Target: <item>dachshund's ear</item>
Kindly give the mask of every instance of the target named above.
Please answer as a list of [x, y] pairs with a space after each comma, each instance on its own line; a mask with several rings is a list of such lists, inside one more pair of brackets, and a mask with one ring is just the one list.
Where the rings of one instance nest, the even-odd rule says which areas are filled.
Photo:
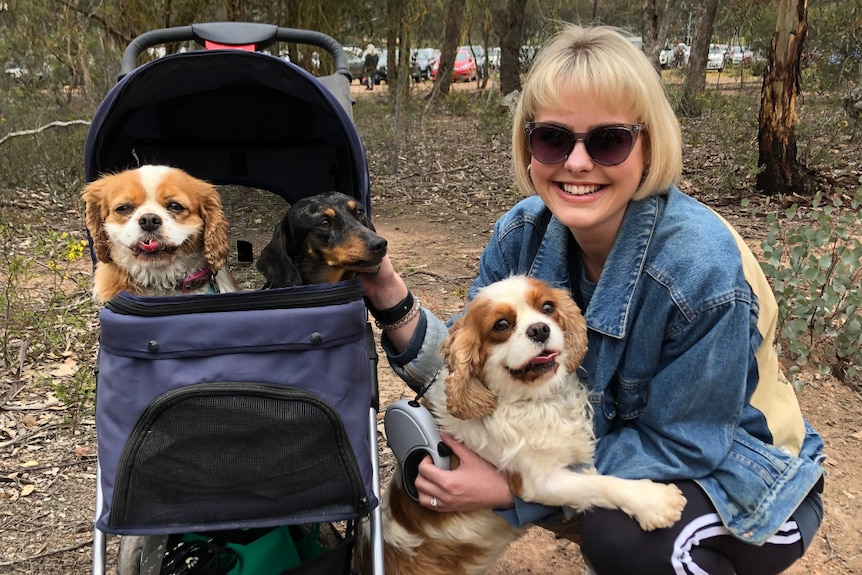
[[269, 243], [264, 247], [256, 264], [257, 268], [266, 279], [267, 283], [265, 287], [270, 288], [286, 287], [302, 284], [301, 274], [286, 251], [286, 243], [284, 237], [284, 229], [289, 228], [286, 216], [276, 228], [273, 237]]
[[226, 264], [229, 253], [229, 245], [228, 232], [231, 226], [224, 214], [218, 192], [213, 186], [200, 180], [200, 196], [202, 200], [202, 216], [204, 220], [204, 231], [203, 242], [204, 257], [212, 271], [219, 271]]
[[588, 349], [588, 339], [586, 322], [578, 306], [565, 290], [555, 289], [555, 297], [557, 301], [557, 309], [564, 333], [564, 342], [569, 354], [565, 368], [570, 373], [574, 373], [580, 365]]
[[466, 320], [466, 316], [462, 315], [452, 326], [448, 336], [441, 347], [443, 358], [449, 373], [446, 381], [447, 409], [453, 416], [463, 420], [476, 419], [492, 414], [497, 405], [496, 397], [482, 381], [482, 370], [485, 359], [482, 352], [481, 339], [474, 326]]
[[86, 206], [86, 225], [93, 242], [93, 248], [98, 260], [105, 263], [111, 263], [111, 241], [104, 227], [104, 215], [102, 206], [105, 196], [107, 184], [102, 178], [91, 183], [83, 190], [82, 197]]

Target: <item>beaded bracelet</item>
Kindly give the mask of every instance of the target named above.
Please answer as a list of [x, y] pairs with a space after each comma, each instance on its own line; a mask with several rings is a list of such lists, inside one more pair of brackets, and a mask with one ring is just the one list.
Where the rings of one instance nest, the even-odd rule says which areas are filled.
[[405, 325], [418, 315], [421, 307], [421, 299], [417, 297], [413, 299], [413, 305], [405, 315], [393, 323], [384, 323], [379, 320], [375, 320], [375, 325], [380, 329], [386, 331], [397, 329]]

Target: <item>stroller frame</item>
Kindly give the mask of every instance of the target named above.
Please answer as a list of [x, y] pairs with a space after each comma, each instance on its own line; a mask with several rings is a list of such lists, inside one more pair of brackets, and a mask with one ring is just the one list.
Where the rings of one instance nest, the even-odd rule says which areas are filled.
[[[87, 183], [105, 174], [149, 163], [172, 165], [217, 185], [247, 186], [273, 193], [289, 203], [320, 192], [337, 190], [359, 199], [371, 214], [369, 183], [365, 151], [352, 122], [351, 79], [346, 56], [338, 42], [323, 33], [264, 24], [216, 22], [146, 32], [130, 43], [123, 55], [119, 79], [97, 110], [87, 137], [84, 164]], [[359, 513], [334, 513], [323, 521], [369, 519], [373, 574], [383, 575], [383, 545], [380, 507], [380, 478], [377, 448], [377, 355], [371, 330], [365, 317], [365, 345], [372, 387], [364, 434], [368, 445], [357, 451], [360, 466], [368, 506]], [[320, 47], [333, 57], [335, 73], [317, 79], [293, 64], [259, 51], [277, 42], [292, 42]], [[111, 493], [114, 477], [106, 478], [100, 437], [92, 574], [106, 573], [107, 521]], [[168, 533], [179, 533], [182, 526], [172, 525], [160, 534], [158, 528], [121, 525], [111, 533], [144, 535], [141, 553], [140, 575], [159, 573]], [[138, 67], [136, 62], [147, 49], [168, 43], [192, 41], [206, 49], [161, 57]], [[175, 307], [187, 299], [247, 298], [246, 293], [133, 299], [132, 304], [159, 306], [160, 299]], [[287, 515], [318, 520], [322, 516], [300, 510], [286, 510]], [[254, 525], [228, 517], [216, 527]], [[99, 389], [97, 385], [97, 431], [99, 423]], [[291, 292], [292, 287], [270, 292]], [[271, 517], [262, 526], [273, 526]], [[333, 289], [356, 289], [357, 285]], [[100, 367], [105, 345], [100, 350]]]

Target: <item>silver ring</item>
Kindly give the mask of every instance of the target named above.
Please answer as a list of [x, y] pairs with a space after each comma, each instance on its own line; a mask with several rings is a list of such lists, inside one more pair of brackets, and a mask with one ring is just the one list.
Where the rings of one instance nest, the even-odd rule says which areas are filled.
[[436, 509], [438, 505], [437, 498], [433, 496], [432, 496], [430, 500], [430, 503], [431, 507]]

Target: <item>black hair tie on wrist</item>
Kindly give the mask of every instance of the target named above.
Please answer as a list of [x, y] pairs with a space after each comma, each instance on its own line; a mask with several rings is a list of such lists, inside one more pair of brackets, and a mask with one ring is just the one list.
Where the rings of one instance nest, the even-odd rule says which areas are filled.
[[406, 316], [411, 311], [414, 306], [414, 295], [408, 290], [406, 297], [397, 304], [389, 308], [382, 310], [376, 309], [366, 297], [365, 299], [366, 305], [373, 318], [380, 324], [390, 325], [395, 324]]

